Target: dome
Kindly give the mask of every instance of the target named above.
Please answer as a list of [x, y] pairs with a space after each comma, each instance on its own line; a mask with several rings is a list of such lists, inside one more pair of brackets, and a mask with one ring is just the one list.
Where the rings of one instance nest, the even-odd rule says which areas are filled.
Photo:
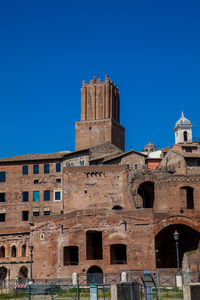
[[175, 128], [173, 129], [184, 128], [182, 129], [187, 128], [192, 128], [192, 126], [191, 121], [184, 117], [183, 111], [181, 117], [177, 122], [176, 121]]
[[151, 141], [149, 141], [149, 142], [146, 146], [145, 144], [144, 150], [147, 151], [155, 151], [156, 150], [156, 146], [155, 145], [151, 143]]

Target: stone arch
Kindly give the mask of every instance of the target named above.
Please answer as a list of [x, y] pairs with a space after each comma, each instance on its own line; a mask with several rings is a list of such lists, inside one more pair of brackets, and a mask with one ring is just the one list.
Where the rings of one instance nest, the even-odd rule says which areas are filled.
[[5, 267], [0, 267], [0, 281], [2, 281], [6, 279], [7, 273], [7, 268]]
[[200, 236], [200, 233], [192, 228], [183, 224], [179, 223], [180, 224], [172, 224], [166, 227], [159, 231], [155, 237], [156, 260], [156, 268], [177, 268], [176, 248], [173, 233], [177, 230], [179, 234], [179, 247], [180, 265], [181, 265], [184, 253], [190, 251], [195, 250], [198, 248]]
[[123, 207], [118, 205], [117, 205], [113, 207], [112, 210], [123, 210]]
[[28, 278], [28, 268], [26, 266], [22, 266], [19, 271], [19, 275], [18, 278], [19, 282], [26, 282], [26, 281]]
[[15, 245], [13, 245], [11, 249], [11, 257], [16, 257], [17, 255], [17, 250]]
[[186, 209], [194, 209], [194, 188], [190, 186], [183, 186], [180, 188], [180, 192], [181, 208]]
[[89, 268], [87, 272], [87, 284], [94, 283], [103, 284], [103, 272], [101, 268], [95, 265], [94, 265], [90, 267]]
[[154, 182], [150, 181], [145, 181], [140, 184], [137, 190], [137, 196], [136, 207], [139, 208], [141, 207], [146, 208], [153, 208], [154, 200]]
[[4, 258], [5, 256], [5, 248], [6, 247], [2, 246], [0, 248], [0, 258]]

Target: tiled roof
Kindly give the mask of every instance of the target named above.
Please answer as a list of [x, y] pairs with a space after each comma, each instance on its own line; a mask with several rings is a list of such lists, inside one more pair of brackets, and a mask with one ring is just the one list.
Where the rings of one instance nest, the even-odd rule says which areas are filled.
[[69, 151], [63, 151], [54, 153], [36, 154], [28, 154], [11, 157], [3, 158], [0, 159], [0, 163], [9, 162], [29, 161], [43, 160], [56, 159], [61, 159], [67, 154], [72, 153]]

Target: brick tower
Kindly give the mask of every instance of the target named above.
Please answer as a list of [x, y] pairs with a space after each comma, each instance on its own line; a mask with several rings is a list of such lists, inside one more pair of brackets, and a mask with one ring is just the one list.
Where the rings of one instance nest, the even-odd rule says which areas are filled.
[[95, 77], [87, 84], [84, 80], [82, 84], [81, 95], [81, 121], [76, 122], [76, 126], [75, 149], [76, 151], [80, 150], [101, 144], [106, 142], [110, 142], [118, 147], [124, 151], [125, 141], [125, 132], [124, 128], [120, 124], [120, 95], [117, 87], [106, 74], [104, 83]]

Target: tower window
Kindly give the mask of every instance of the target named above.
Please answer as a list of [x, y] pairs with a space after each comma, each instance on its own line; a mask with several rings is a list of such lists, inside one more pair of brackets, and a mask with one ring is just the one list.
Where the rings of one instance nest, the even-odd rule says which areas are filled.
[[28, 202], [29, 200], [29, 192], [27, 191], [23, 192], [22, 193], [22, 201], [24, 202]]
[[61, 163], [56, 163], [56, 172], [61, 172]]
[[22, 211], [22, 221], [28, 221], [29, 212], [27, 211]]
[[183, 136], [184, 134], [184, 141], [187, 141], [188, 139], [187, 135], [187, 131], [184, 131]]

